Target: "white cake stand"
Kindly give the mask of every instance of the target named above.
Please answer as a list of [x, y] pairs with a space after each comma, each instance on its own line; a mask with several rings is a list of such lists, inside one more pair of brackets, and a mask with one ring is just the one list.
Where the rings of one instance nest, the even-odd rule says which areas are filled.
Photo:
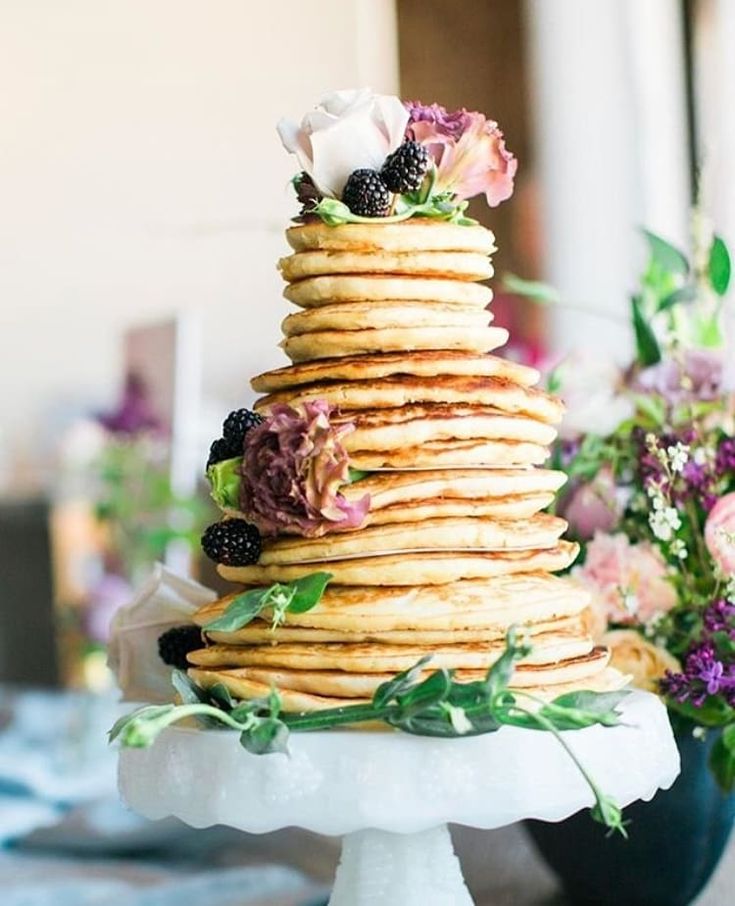
[[[327, 835], [345, 835], [330, 906], [472, 906], [446, 824], [452, 822], [485, 829], [504, 826], [529, 817], [556, 822], [593, 803], [591, 792], [557, 741], [548, 733], [505, 727], [494, 734], [451, 740], [418, 737], [396, 732], [338, 731], [291, 734], [289, 754], [251, 755], [240, 746], [236, 732], [168, 728], [150, 749], [121, 751], [119, 777], [122, 796], [133, 810], [153, 820], [173, 815], [196, 828], [220, 824], [257, 834], [293, 825]], [[679, 758], [663, 704], [652, 694], [636, 692], [621, 705], [624, 725], [613, 728], [593, 727], [563, 734], [602, 788], [622, 805], [653, 797], [659, 788], [669, 788], [679, 772]]]

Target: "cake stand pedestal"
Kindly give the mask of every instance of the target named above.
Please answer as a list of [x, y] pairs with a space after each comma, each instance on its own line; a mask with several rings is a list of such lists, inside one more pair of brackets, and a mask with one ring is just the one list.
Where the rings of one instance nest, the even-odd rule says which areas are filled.
[[[133, 810], [153, 820], [173, 816], [196, 828], [220, 824], [258, 834], [293, 825], [327, 835], [345, 835], [330, 906], [472, 906], [446, 825], [451, 822], [488, 830], [528, 818], [556, 822], [593, 803], [592, 795], [566, 753], [549, 733], [507, 727], [486, 736], [449, 740], [418, 737], [396, 732], [337, 731], [291, 734], [289, 754], [251, 755], [240, 746], [236, 732], [171, 727], [148, 750], [121, 750], [119, 778], [122, 797]], [[623, 724], [614, 728], [595, 727], [567, 732], [563, 736], [600, 786], [623, 806], [637, 799], [651, 799], [659, 788], [669, 788], [679, 772], [679, 758], [663, 704], [651, 694], [636, 691], [621, 706]]]

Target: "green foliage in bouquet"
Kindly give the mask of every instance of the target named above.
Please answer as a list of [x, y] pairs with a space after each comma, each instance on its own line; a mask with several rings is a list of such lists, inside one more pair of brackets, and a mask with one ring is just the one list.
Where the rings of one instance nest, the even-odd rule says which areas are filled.
[[[705, 219], [695, 211], [692, 259], [653, 232], [643, 231], [649, 254], [639, 285], [629, 301], [636, 356], [626, 370], [608, 368], [603, 389], [576, 369], [559, 367], [552, 377], [558, 391], [567, 399], [575, 432], [557, 443], [553, 461], [569, 475], [569, 487], [559, 507], [582, 546], [581, 564], [574, 571], [594, 592], [598, 621], [611, 630], [605, 637], [621, 670], [631, 669], [641, 684], [662, 693], [670, 709], [700, 729], [719, 730], [710, 765], [724, 791], [735, 785], [735, 419], [735, 401], [723, 323], [723, 301], [731, 280], [730, 254], [722, 238], [707, 231]], [[511, 279], [510, 289], [543, 301], [558, 301], [558, 295], [545, 286]], [[593, 398], [597, 416], [581, 427], [576, 419], [574, 377], [581, 381], [578, 399]]]

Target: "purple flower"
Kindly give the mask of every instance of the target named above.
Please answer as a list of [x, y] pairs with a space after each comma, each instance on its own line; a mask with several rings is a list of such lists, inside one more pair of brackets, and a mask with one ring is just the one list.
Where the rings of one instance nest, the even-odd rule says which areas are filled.
[[129, 372], [126, 377], [122, 398], [116, 409], [111, 412], [101, 414], [97, 417], [99, 422], [111, 433], [127, 435], [132, 435], [145, 431], [157, 431], [161, 429], [161, 422], [154, 412], [144, 380], [134, 372]]
[[333, 410], [325, 400], [303, 404], [298, 410], [284, 405], [274, 405], [265, 421], [248, 432], [245, 439], [241, 489], [241, 509], [265, 536], [283, 533], [317, 537], [329, 532], [357, 528], [362, 524], [369, 508], [370, 499], [368, 494], [355, 502], [349, 502], [339, 490], [349, 479], [349, 456], [340, 440], [355, 428], [351, 422], [335, 425], [329, 420]]
[[404, 103], [409, 112], [409, 121], [407, 132], [411, 138], [415, 138], [411, 126], [419, 122], [431, 124], [437, 133], [445, 136], [454, 140], [458, 140], [471, 124], [472, 116], [465, 108], [449, 112], [441, 105], [434, 103], [430, 105], [425, 105], [420, 102], [408, 101]]
[[698, 349], [682, 349], [674, 355], [641, 371], [634, 382], [634, 390], [660, 395], [670, 406], [688, 402], [712, 401], [720, 398], [726, 390], [724, 361], [722, 355], [712, 350]]
[[712, 604], [705, 610], [703, 618], [704, 626], [708, 633], [727, 632], [735, 641], [735, 604], [725, 599], [720, 599]]
[[735, 437], [724, 437], [718, 445], [715, 462], [715, 470], [719, 478], [735, 471]]

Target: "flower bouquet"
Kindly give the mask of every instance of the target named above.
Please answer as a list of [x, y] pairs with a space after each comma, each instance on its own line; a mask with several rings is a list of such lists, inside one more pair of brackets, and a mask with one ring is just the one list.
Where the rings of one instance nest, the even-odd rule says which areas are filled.
[[[659, 693], [666, 701], [683, 750], [694, 745], [707, 757], [712, 774], [723, 793], [731, 792], [735, 783], [735, 396], [723, 324], [723, 300], [730, 281], [730, 258], [723, 239], [712, 234], [701, 214], [695, 212], [693, 260], [661, 238], [645, 231], [650, 256], [630, 305], [636, 356], [625, 370], [606, 363], [564, 362], [551, 373], [549, 381], [566, 400], [571, 414], [555, 452], [555, 465], [569, 475], [568, 490], [557, 506], [583, 548], [573, 572], [593, 593], [593, 632], [611, 648], [614, 666], [632, 675], [634, 684]], [[550, 288], [511, 278], [513, 290], [548, 300], [552, 295]], [[733, 818], [732, 799], [717, 794], [725, 809], [723, 847]], [[660, 902], [650, 891], [646, 903]], [[549, 859], [544, 840], [540, 846]]]

